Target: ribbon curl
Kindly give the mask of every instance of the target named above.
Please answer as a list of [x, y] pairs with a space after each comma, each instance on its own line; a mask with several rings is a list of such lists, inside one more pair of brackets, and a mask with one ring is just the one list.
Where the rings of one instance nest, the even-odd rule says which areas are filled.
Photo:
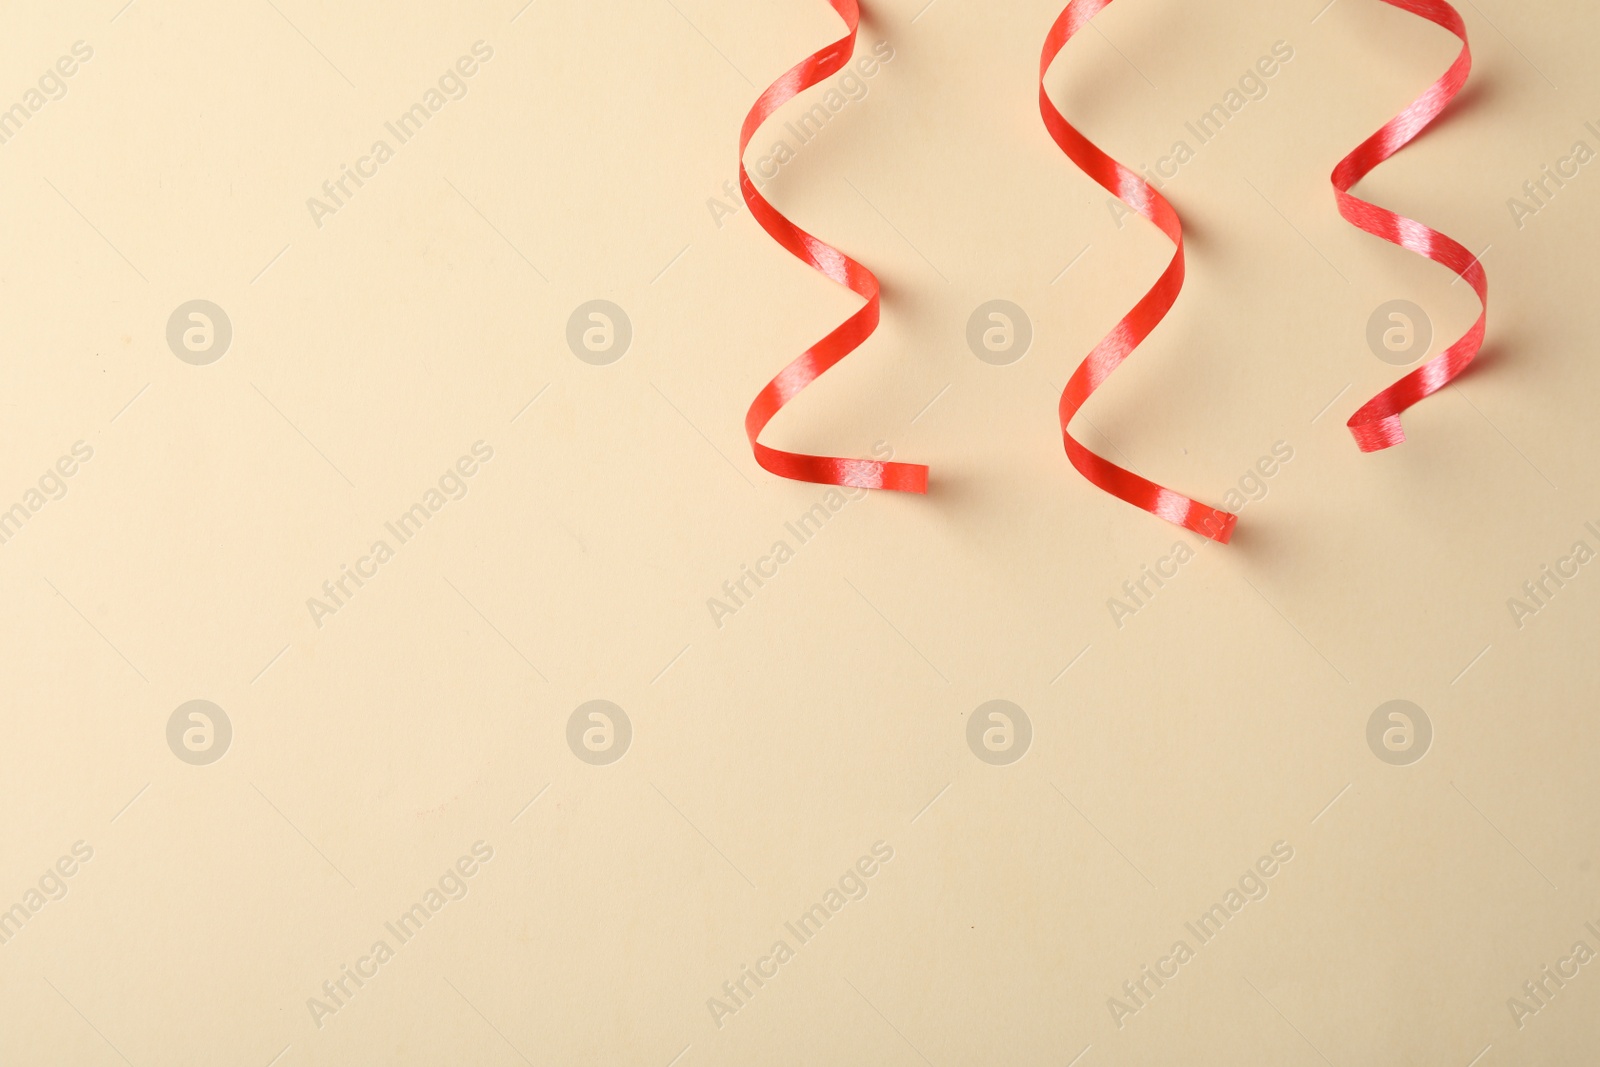
[[1161, 518], [1224, 544], [1230, 540], [1238, 518], [1233, 514], [1213, 508], [1147, 480], [1093, 453], [1073, 437], [1068, 426], [1087, 399], [1166, 316], [1181, 290], [1185, 271], [1183, 231], [1180, 219], [1169, 202], [1137, 174], [1113, 160], [1078, 132], [1052, 103], [1043, 83], [1052, 62], [1068, 41], [1113, 0], [1072, 0], [1054, 23], [1043, 47], [1039, 76], [1039, 98], [1044, 123], [1055, 142], [1080, 169], [1159, 228], [1175, 245], [1175, 255], [1154, 286], [1078, 366], [1061, 395], [1059, 416], [1066, 453], [1076, 469], [1096, 487]]
[[1331, 174], [1340, 215], [1360, 229], [1448, 267], [1472, 286], [1484, 309], [1471, 329], [1444, 352], [1367, 401], [1347, 422], [1361, 452], [1379, 451], [1405, 441], [1400, 416], [1404, 411], [1449, 384], [1476, 358], [1486, 334], [1488, 283], [1479, 259], [1453, 239], [1426, 226], [1351, 195], [1348, 189], [1410, 142], [1438, 116], [1463, 87], [1473, 64], [1464, 23], [1456, 8], [1443, 0], [1382, 0], [1393, 6], [1425, 18], [1458, 36], [1463, 48], [1447, 72], [1416, 100], [1342, 160]]
[[756, 461], [767, 471], [788, 479], [832, 485], [926, 493], [928, 468], [922, 465], [812, 456], [773, 449], [758, 442], [759, 435], [776, 413], [809, 384], [856, 349], [874, 332], [880, 320], [880, 285], [875, 275], [860, 263], [793, 224], [758, 192], [744, 165], [744, 154], [755, 132], [781, 105], [845, 67], [853, 55], [860, 19], [858, 0], [829, 0], [846, 24], [847, 35], [799, 62], [763, 92], [744, 120], [739, 147], [739, 173], [742, 198], [764, 230], [798, 259], [867, 300], [865, 306], [786, 366], [755, 398], [746, 414], [745, 427]]

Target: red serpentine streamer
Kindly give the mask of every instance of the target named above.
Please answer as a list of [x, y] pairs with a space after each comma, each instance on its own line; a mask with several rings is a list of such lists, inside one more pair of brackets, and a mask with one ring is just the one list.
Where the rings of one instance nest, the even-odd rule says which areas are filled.
[[1112, 0], [1072, 0], [1054, 23], [1044, 45], [1039, 72], [1040, 105], [1044, 123], [1057, 145], [1090, 177], [1156, 225], [1176, 245], [1174, 257], [1154, 286], [1078, 366], [1063, 392], [1058, 410], [1066, 453], [1077, 471], [1102, 490], [1164, 519], [1226, 545], [1231, 537], [1238, 518], [1158, 485], [1112, 463], [1080, 444], [1070, 433], [1069, 424], [1087, 399], [1167, 315], [1182, 287], [1185, 270], [1182, 224], [1175, 210], [1165, 198], [1137, 174], [1113, 160], [1079, 133], [1052, 104], [1044, 85], [1044, 77], [1063, 46]]
[[1455, 34], [1462, 41], [1462, 50], [1448, 71], [1408, 107], [1342, 160], [1331, 175], [1340, 214], [1349, 222], [1367, 232], [1438, 262], [1469, 282], [1484, 308], [1473, 327], [1447, 350], [1366, 402], [1347, 422], [1362, 452], [1378, 451], [1405, 441], [1400, 414], [1454, 380], [1478, 354], [1485, 336], [1487, 315], [1487, 280], [1479, 260], [1455, 240], [1428, 227], [1351, 195], [1348, 190], [1424, 130], [1460, 91], [1473, 65], [1464, 22], [1457, 10], [1444, 0], [1383, 0], [1391, 5], [1425, 18]]
[[874, 274], [860, 263], [791, 223], [757, 191], [744, 165], [744, 154], [756, 130], [784, 103], [845, 67], [853, 55], [860, 19], [858, 0], [829, 0], [848, 27], [847, 35], [803, 60], [765, 90], [746, 117], [741, 132], [739, 174], [743, 200], [766, 232], [796, 257], [868, 301], [864, 307], [789, 364], [757, 395], [746, 414], [745, 427], [755, 458], [764, 469], [785, 478], [832, 485], [926, 493], [928, 468], [921, 465], [821, 457], [782, 451], [760, 444], [757, 438], [774, 415], [800, 391], [858, 347], [876, 330], [880, 316], [880, 285]]

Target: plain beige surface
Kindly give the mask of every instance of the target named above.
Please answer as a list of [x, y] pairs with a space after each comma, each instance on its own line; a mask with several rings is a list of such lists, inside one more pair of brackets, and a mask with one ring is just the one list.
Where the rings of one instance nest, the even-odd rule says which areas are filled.
[[[1172, 317], [1086, 408], [1088, 442], [1209, 503], [1251, 492], [1233, 547], [1205, 546], [1087, 486], [1062, 455], [1054, 406], [1070, 369], [1158, 275], [1170, 252], [1153, 227], [1126, 218], [1052, 146], [1036, 113], [1036, 57], [1058, 3], [874, 2], [861, 41], [892, 53], [767, 188], [787, 213], [874, 267], [887, 291], [880, 334], [775, 420], [770, 444], [856, 456], [880, 447], [934, 468], [927, 499], [875, 495], [829, 510], [823, 488], [775, 480], [749, 458], [741, 418], [762, 383], [858, 305], [780, 250], [726, 194], [738, 126], [760, 88], [839, 31], [823, 1], [420, 4], [78, 0], [0, 13], [0, 105], [41, 103], [0, 152], [0, 290], [6, 299], [0, 503], [28, 516], [1, 548], [0, 909], [18, 905], [0, 952], [0, 1062], [8, 1064], [1079, 1064], [1577, 1065], [1593, 1062], [1600, 983], [1594, 651], [1600, 568], [1573, 558], [1600, 547], [1591, 252], [1599, 219], [1591, 164], [1520, 219], [1507, 200], [1600, 135], [1599, 14], [1583, 3], [1464, 3], [1478, 66], [1460, 106], [1361, 190], [1486, 252], [1493, 304], [1483, 366], [1406, 417], [1409, 444], [1363, 457], [1341, 423], [1400, 372], [1367, 348], [1368, 318], [1396, 298], [1427, 309], [1437, 349], [1471, 324], [1476, 302], [1446, 271], [1344, 224], [1326, 180], [1333, 163], [1446, 69], [1458, 45], [1446, 32], [1373, 0], [1120, 1], [1067, 49], [1048, 81], [1063, 110], [1119, 159], [1153, 167], [1182, 139], [1196, 150], [1166, 187], [1191, 235], [1190, 281]], [[1034, 335], [1023, 359], [994, 367], [967, 348], [968, 317], [992, 298], [1022, 306]], [[224, 308], [234, 336], [220, 361], [192, 366], [168, 347], [168, 317], [196, 298]], [[565, 339], [573, 310], [600, 299], [625, 309], [632, 343], [608, 366], [577, 359]], [[1368, 745], [1368, 721], [1388, 700], [1414, 701], [1432, 725], [1425, 759], [1394, 766]], [[989, 700], [1014, 701], [1032, 724], [1026, 755], [996, 767], [968, 748], [969, 719]], [[168, 743], [169, 719], [192, 699], [220, 706], [233, 732], [220, 761], [191, 766]], [[568, 719], [588, 700], [614, 701], [632, 726], [621, 760], [587, 763], [582, 720], [572, 749]], [[1208, 145], [1185, 132], [1281, 43], [1294, 53]], [[466, 58], [425, 125], [402, 144], [386, 129]], [[329, 615], [306, 606], [350, 566], [373, 574]], [[349, 166], [370, 174], [331, 214], [306, 206]], [[1129, 613], [1110, 606], [1148, 568], [1177, 572]], [[757, 135], [750, 159], [767, 158], [808, 99]], [[435, 514], [404, 544], [386, 527], [418, 502]], [[47, 75], [81, 40], [93, 55], [59, 83]], [[1551, 592], [1532, 615], [1508, 607], [1535, 580]], [[788, 528], [821, 501], [828, 520], [803, 541]], [[707, 606], [758, 565], [731, 615]], [[1189, 927], [1218, 904], [1228, 922], [1207, 939]], [[819, 903], [828, 920], [804, 939], [789, 927]], [[418, 904], [427, 921], [402, 939], [389, 927]]]

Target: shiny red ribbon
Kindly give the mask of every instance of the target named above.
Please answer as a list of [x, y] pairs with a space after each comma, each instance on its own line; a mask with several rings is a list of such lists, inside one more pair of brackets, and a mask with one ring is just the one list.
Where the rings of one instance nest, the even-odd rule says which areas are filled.
[[1058, 408], [1065, 449], [1074, 467], [1094, 485], [1126, 502], [1225, 545], [1230, 539], [1238, 518], [1233, 514], [1218, 510], [1154, 483], [1108, 461], [1079, 443], [1070, 433], [1069, 424], [1087, 399], [1167, 315], [1182, 287], [1185, 272], [1182, 224], [1172, 205], [1136, 173], [1116, 162], [1080, 134], [1051, 102], [1044, 85], [1045, 75], [1064, 45], [1112, 0], [1072, 0], [1054, 23], [1044, 45], [1039, 72], [1039, 97], [1044, 123], [1057, 145], [1088, 175], [1159, 228], [1176, 245], [1174, 257], [1153, 287], [1079, 365], [1064, 390]]
[[848, 27], [847, 35], [803, 60], [765, 90], [745, 118], [740, 137], [740, 185], [744, 201], [765, 231], [796, 257], [868, 301], [865, 306], [783, 369], [755, 398], [746, 414], [745, 427], [756, 461], [767, 471], [789, 479], [835, 485], [926, 493], [928, 468], [921, 465], [812, 456], [778, 450], [758, 443], [759, 435], [776, 413], [799, 392], [857, 348], [876, 330], [880, 317], [880, 285], [874, 274], [860, 263], [794, 225], [758, 192], [744, 165], [743, 156], [756, 130], [784, 103], [845, 67], [853, 55], [860, 19], [857, 0], [829, 0]]
[[1473, 327], [1447, 350], [1366, 402], [1347, 422], [1362, 452], [1378, 451], [1405, 441], [1400, 414], [1454, 380], [1478, 354], [1486, 334], [1487, 280], [1479, 260], [1462, 245], [1438, 231], [1353, 196], [1347, 191], [1378, 165], [1396, 153], [1428, 126], [1460, 91], [1470, 72], [1472, 61], [1465, 26], [1457, 10], [1444, 0], [1383, 0], [1391, 5], [1425, 18], [1458, 36], [1464, 47], [1448, 71], [1408, 107], [1342, 160], [1331, 175], [1340, 215], [1363, 230], [1447, 266], [1472, 286], [1484, 308]]

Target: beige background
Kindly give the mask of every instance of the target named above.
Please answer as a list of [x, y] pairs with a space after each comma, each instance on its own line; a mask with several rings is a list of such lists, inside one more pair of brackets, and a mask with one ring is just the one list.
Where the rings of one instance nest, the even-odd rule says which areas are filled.
[[[651, 0], [410, 5], [304, 0], [75, 0], [0, 14], [0, 107], [16, 102], [80, 39], [95, 54], [0, 152], [0, 287], [8, 307], [0, 404], [0, 507], [10, 507], [79, 439], [95, 453], [1, 550], [0, 909], [20, 902], [78, 841], [94, 853], [0, 950], [0, 1061], [9, 1064], [1155, 1064], [1581, 1064], [1593, 1059], [1600, 965], [1588, 965], [1519, 1029], [1506, 1002], [1600, 927], [1594, 653], [1600, 573], [1588, 566], [1519, 630], [1506, 602], [1600, 523], [1590, 261], [1600, 180], [1586, 169], [1520, 230], [1506, 202], [1600, 121], [1590, 4], [1464, 3], [1478, 66], [1462, 105], [1361, 189], [1487, 253], [1491, 339], [1480, 369], [1408, 415], [1406, 446], [1363, 457], [1341, 423], [1400, 372], [1367, 348], [1368, 317], [1393, 298], [1426, 308], [1438, 349], [1470, 324], [1477, 305], [1447, 271], [1359, 232], [1337, 217], [1327, 177], [1335, 161], [1444, 71], [1458, 44], [1438, 28], [1374, 1], [1119, 2], [1067, 49], [1049, 81], [1064, 110], [1119, 159], [1152, 165], [1279, 40], [1295, 57], [1167, 187], [1191, 233], [1191, 280], [1171, 318], [1087, 408], [1089, 442], [1214, 504], [1281, 441], [1294, 450], [1225, 550], [1207, 546], [1120, 628], [1107, 601], [1190, 536], [1091, 489], [1065, 462], [1055, 421], [1056, 392], [1078, 360], [1160, 273], [1169, 248], [1136, 217], [1119, 228], [1102, 194], [1047, 140], [1034, 101], [1037, 54], [1058, 3], [873, 2], [862, 40], [895, 55], [768, 189], [785, 211], [877, 269], [887, 290], [881, 333], [774, 422], [770, 443], [851, 456], [881, 441], [934, 469], [931, 495], [853, 501], [719, 629], [706, 605], [825, 494], [762, 473], [742, 438], [744, 407], [769, 376], [858, 305], [775, 246], [743, 211], [717, 219], [740, 121], [760, 88], [839, 32], [827, 4]], [[320, 229], [305, 204], [481, 39], [494, 57]], [[306, 604], [480, 440], [494, 458], [335, 615], [314, 624]], [[319, 1028], [307, 1005], [479, 840], [494, 850], [467, 886]], [[1120, 1028], [1107, 1007], [1279, 841], [1294, 851], [1253, 901]], [[968, 316], [995, 297], [1024, 307], [1035, 337], [1020, 362], [991, 367], [967, 349]], [[201, 297], [226, 309], [234, 341], [209, 367], [180, 362], [164, 337], [173, 309]], [[1367, 747], [1367, 720], [1389, 699], [1413, 700], [1433, 723], [1426, 759], [1392, 767]], [[1034, 737], [1020, 762], [990, 767], [966, 746], [968, 717], [993, 698], [1024, 708]], [[580, 362], [564, 340], [569, 315], [594, 298], [626, 309], [632, 346], [609, 367]], [[567, 747], [568, 716], [597, 697], [624, 708], [634, 733], [621, 761], [592, 767]], [[224, 759], [191, 767], [167, 747], [167, 720], [189, 699], [215, 701], [234, 728]], [[894, 855], [808, 945], [784, 929], [881, 840]], [[782, 937], [795, 957], [719, 1027], [706, 1003]]]

